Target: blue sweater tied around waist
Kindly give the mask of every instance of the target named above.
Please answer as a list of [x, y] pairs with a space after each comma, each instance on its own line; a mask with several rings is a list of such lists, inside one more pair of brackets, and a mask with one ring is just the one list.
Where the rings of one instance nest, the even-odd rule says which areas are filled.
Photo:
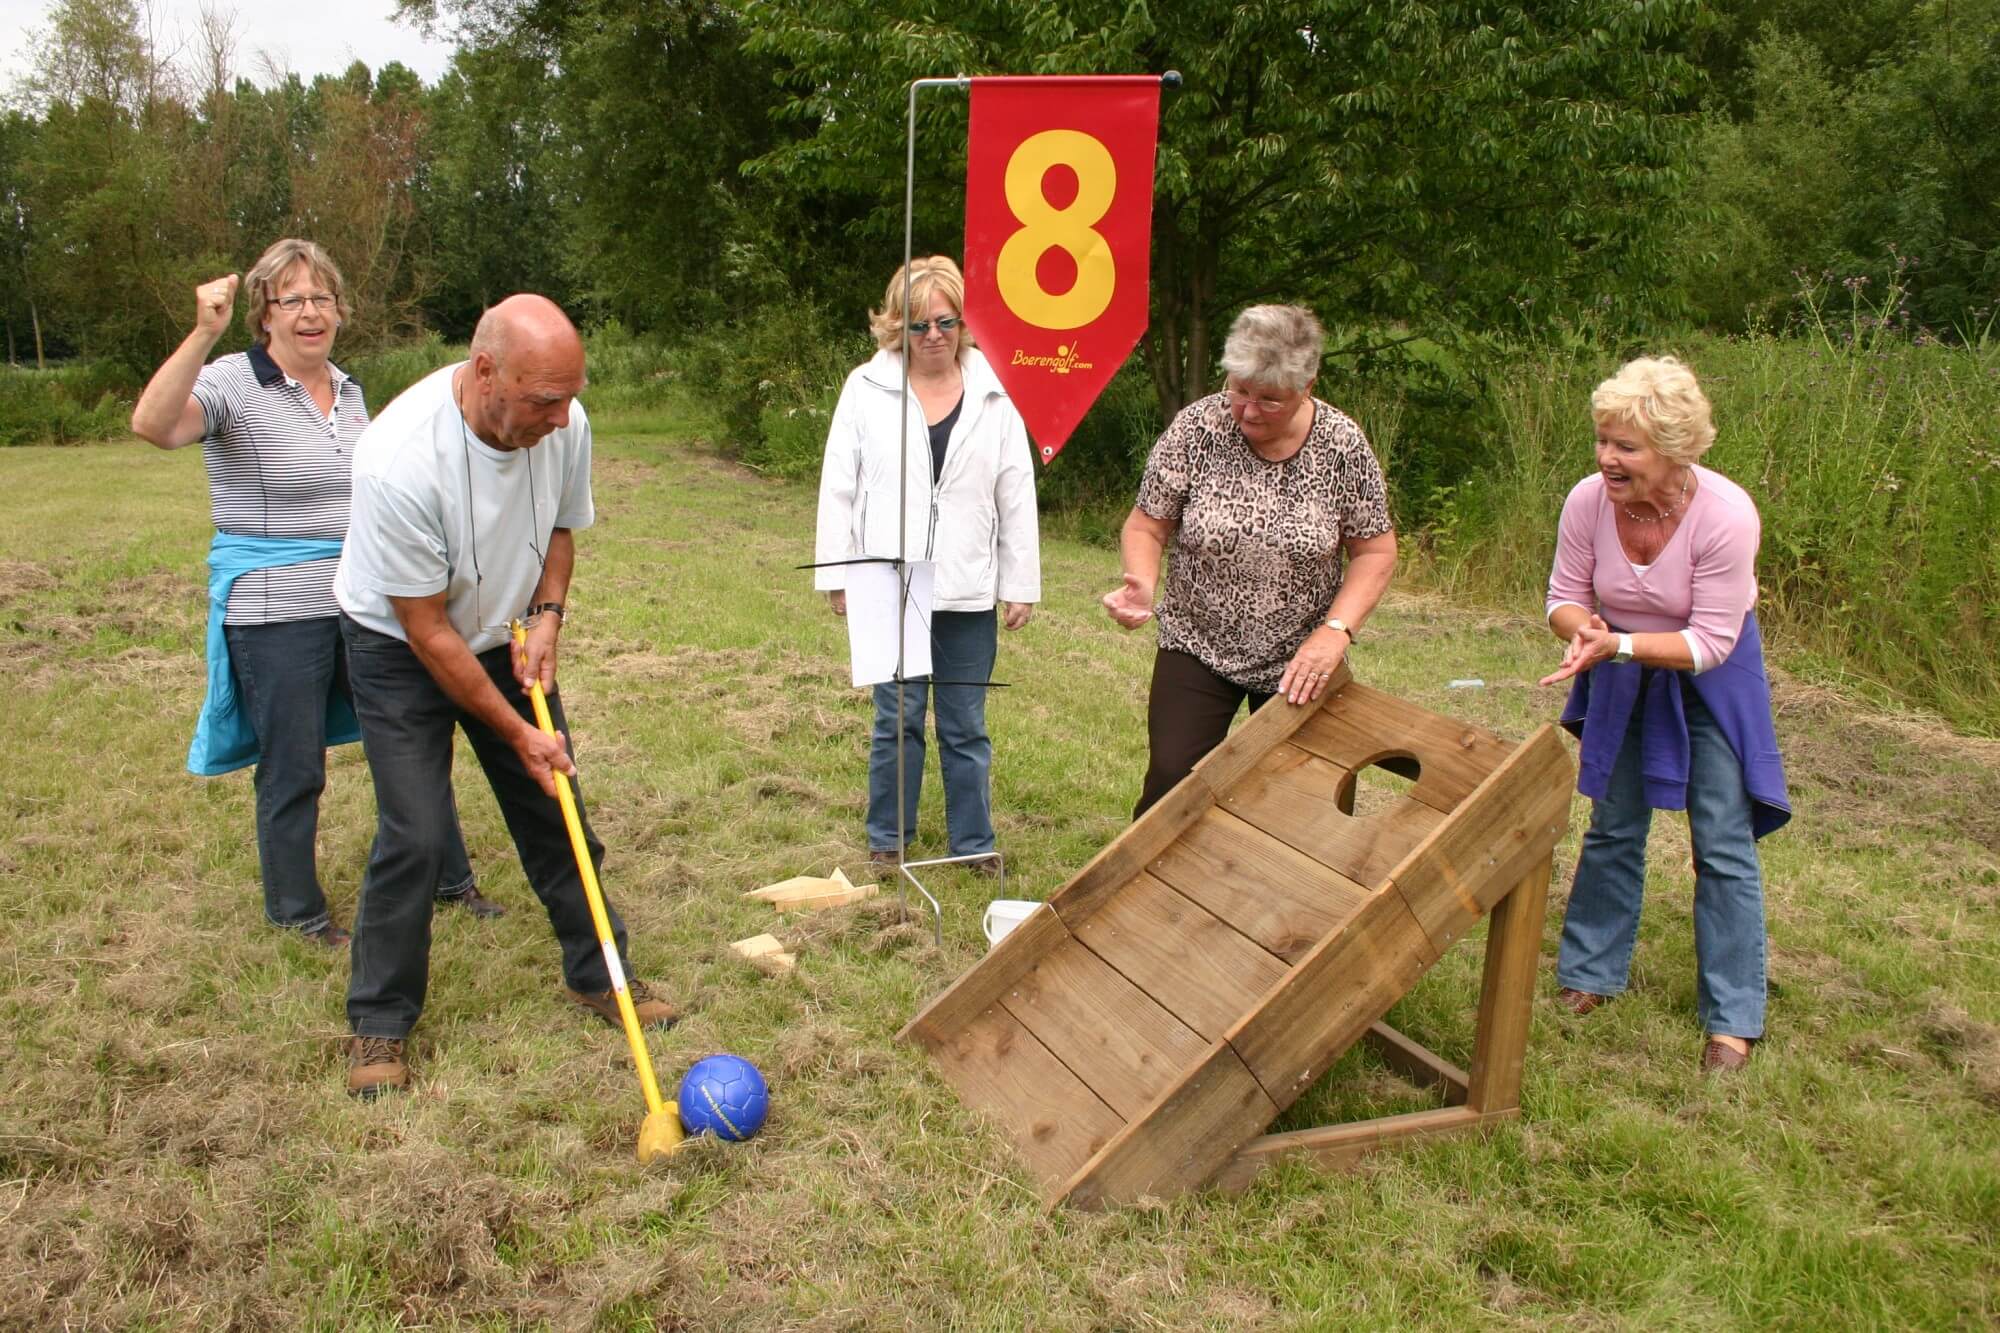
[[[218, 776], [256, 763], [261, 754], [254, 729], [237, 692], [224, 625], [230, 592], [236, 579], [255, 570], [304, 563], [341, 555], [341, 540], [251, 537], [217, 532], [209, 549], [209, 612], [206, 641], [207, 690], [187, 759], [188, 771], [201, 776]], [[326, 734], [328, 745], [354, 742], [361, 736], [350, 699], [335, 692], [327, 701]]]
[[1575, 678], [1560, 723], [1580, 739], [1578, 792], [1596, 800], [1604, 795], [1635, 710], [1640, 714], [1641, 770], [1646, 802], [1651, 809], [1686, 810], [1690, 749], [1682, 690], [1692, 688], [1713, 716], [1739, 762], [1752, 804], [1753, 833], [1758, 840], [1786, 824], [1792, 816], [1775, 729], [1755, 612], [1746, 613], [1742, 631], [1728, 659], [1706, 672], [1691, 673], [1627, 663], [1604, 662]]

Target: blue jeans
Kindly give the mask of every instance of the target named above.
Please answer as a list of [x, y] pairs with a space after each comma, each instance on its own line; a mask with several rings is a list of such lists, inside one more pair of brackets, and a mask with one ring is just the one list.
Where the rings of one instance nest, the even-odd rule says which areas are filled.
[[[312, 930], [328, 923], [329, 913], [316, 868], [316, 838], [320, 798], [325, 786], [325, 720], [328, 698], [349, 693], [347, 656], [337, 616], [259, 625], [225, 626], [231, 667], [261, 752], [254, 776], [257, 839], [266, 918], [278, 926]], [[464, 893], [475, 881], [453, 807], [450, 835], [435, 892], [442, 897]]]
[[[927, 695], [935, 695], [937, 741], [944, 786], [949, 851], [954, 857], [991, 853], [995, 847], [990, 788], [991, 744], [985, 725], [986, 682], [990, 680], [997, 653], [997, 614], [992, 610], [981, 612], [933, 611], [931, 626], [933, 676], [942, 680], [978, 683], [932, 685], [930, 676], [901, 683], [904, 711], [902, 739], [905, 773], [902, 843], [914, 835], [925, 756], [925, 716]], [[900, 846], [896, 818], [896, 684], [890, 683], [874, 687], [875, 714], [870, 757], [866, 831], [871, 851], [895, 851]]]
[[[1707, 1033], [1757, 1039], [1764, 1031], [1766, 996], [1766, 932], [1759, 861], [1751, 821], [1751, 803], [1737, 758], [1708, 709], [1690, 687], [1683, 690], [1690, 746], [1688, 813], [1696, 871], [1694, 906], [1698, 1011]], [[1603, 797], [1595, 802], [1591, 826], [1585, 835], [1565, 918], [1557, 968], [1558, 985], [1594, 994], [1615, 995], [1625, 990], [1638, 929], [1644, 888], [1646, 843], [1653, 812], [1644, 799], [1641, 765], [1640, 714], [1636, 709]]]
[[[372, 631], [342, 616], [355, 705], [377, 800], [378, 825], [356, 917], [347, 1010], [355, 1034], [404, 1039], [419, 1018], [426, 998], [433, 896], [457, 823], [449, 785], [455, 727], [463, 727], [501, 810], [531, 886], [546, 909], [561, 949], [564, 980], [572, 990], [596, 993], [611, 988], [559, 804], [529, 776], [510, 743], [450, 699], [404, 641]], [[531, 704], [513, 677], [508, 649], [502, 645], [477, 658], [500, 695], [532, 726]], [[604, 847], [590, 832], [579, 787], [575, 797], [593, 867], [601, 867]], [[624, 926], [606, 901], [616, 945], [630, 975]], [[558, 691], [547, 700], [556, 729], [568, 734]]]

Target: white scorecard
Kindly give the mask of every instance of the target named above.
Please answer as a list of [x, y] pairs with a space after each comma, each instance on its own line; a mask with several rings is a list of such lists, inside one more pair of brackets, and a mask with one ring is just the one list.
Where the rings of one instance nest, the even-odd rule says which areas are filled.
[[[854, 687], [861, 687], [891, 681], [896, 677], [899, 582], [897, 567], [885, 562], [856, 564], [846, 571], [846, 605]], [[903, 678], [928, 675], [932, 671], [930, 627], [936, 564], [928, 561], [913, 561], [904, 566], [907, 587], [903, 639]]]

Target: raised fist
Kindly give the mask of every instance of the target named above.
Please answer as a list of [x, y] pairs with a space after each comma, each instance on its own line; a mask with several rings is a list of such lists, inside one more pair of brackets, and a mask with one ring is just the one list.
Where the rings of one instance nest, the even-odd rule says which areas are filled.
[[217, 337], [227, 328], [232, 316], [234, 300], [239, 282], [239, 276], [232, 273], [223, 277], [207, 281], [199, 285], [196, 290], [197, 305], [196, 330]]

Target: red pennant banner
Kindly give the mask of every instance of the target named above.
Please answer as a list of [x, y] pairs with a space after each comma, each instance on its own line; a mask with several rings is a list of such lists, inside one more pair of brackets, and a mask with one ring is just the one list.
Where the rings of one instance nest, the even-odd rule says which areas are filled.
[[966, 321], [1027, 424], [1043, 463], [1051, 461], [1130, 353], [1148, 323], [1151, 216], [1160, 83], [1156, 76], [975, 77], [971, 83], [965, 255]]

